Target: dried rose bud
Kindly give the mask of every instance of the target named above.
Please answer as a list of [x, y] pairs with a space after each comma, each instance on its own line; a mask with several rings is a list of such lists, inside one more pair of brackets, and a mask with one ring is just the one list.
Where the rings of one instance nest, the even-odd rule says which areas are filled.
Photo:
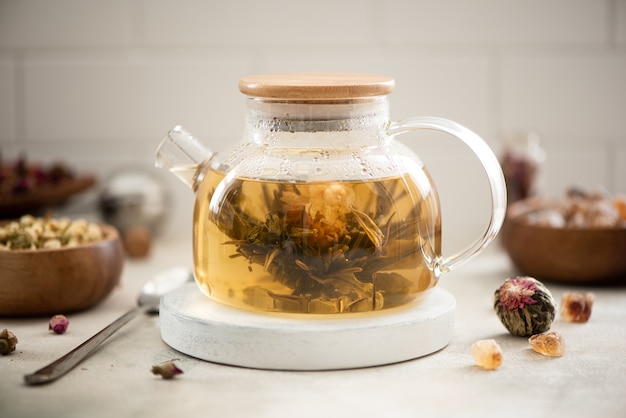
[[67, 329], [69, 325], [69, 320], [63, 315], [55, 315], [50, 319], [49, 324], [49, 330], [53, 331], [57, 334], [63, 334]]
[[588, 321], [591, 315], [594, 298], [594, 294], [590, 292], [585, 293], [579, 292], [565, 292], [562, 297], [561, 310], [562, 319], [568, 322], [584, 323]]
[[153, 365], [151, 370], [153, 374], [157, 375], [161, 375], [165, 379], [170, 379], [179, 374], [184, 372], [176, 366], [172, 361], [168, 361], [157, 365]]
[[15, 351], [18, 341], [15, 335], [10, 331], [5, 329], [0, 332], [0, 355], [7, 355], [14, 351]]
[[529, 343], [534, 351], [547, 356], [556, 357], [562, 356], [565, 352], [565, 344], [561, 335], [556, 332], [549, 332], [544, 334], [538, 334], [534, 335], [529, 338]]
[[472, 344], [471, 351], [472, 356], [477, 366], [487, 370], [493, 370], [497, 368], [502, 364], [503, 358], [503, 353], [498, 343], [492, 339], [485, 340], [479, 340]]
[[555, 317], [555, 301], [549, 290], [539, 281], [530, 277], [508, 278], [494, 293], [494, 308], [501, 322], [510, 333], [517, 336], [528, 337], [532, 335], [548, 331]]

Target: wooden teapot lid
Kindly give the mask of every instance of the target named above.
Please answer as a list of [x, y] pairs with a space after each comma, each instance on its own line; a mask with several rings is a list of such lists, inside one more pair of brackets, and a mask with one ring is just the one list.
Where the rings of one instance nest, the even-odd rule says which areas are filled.
[[395, 84], [394, 79], [390, 77], [366, 74], [346, 73], [287, 73], [285, 74], [267, 74], [247, 76], [239, 80], [239, 88], [242, 93], [248, 96], [255, 97], [277, 99], [308, 100], [330, 100], [351, 99], [386, 95], [392, 92]]

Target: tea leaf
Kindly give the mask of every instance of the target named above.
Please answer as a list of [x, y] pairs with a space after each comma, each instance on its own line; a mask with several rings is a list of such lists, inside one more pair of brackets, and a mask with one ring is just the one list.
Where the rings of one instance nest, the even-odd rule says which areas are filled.
[[363, 229], [374, 246], [379, 253], [382, 253], [383, 244], [384, 240], [384, 235], [380, 229], [374, 221], [366, 214], [355, 209], [356, 208], [350, 207], [351, 211], [359, 224]]

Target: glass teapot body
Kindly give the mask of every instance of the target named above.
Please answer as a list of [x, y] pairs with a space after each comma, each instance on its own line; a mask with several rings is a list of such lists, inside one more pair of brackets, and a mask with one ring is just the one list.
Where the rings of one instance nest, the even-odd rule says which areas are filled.
[[276, 103], [272, 100], [249, 99], [246, 135], [241, 146], [212, 162], [198, 188], [194, 216], [194, 258], [196, 279], [204, 293], [217, 300], [242, 308], [270, 311], [306, 313], [335, 313], [379, 310], [405, 304], [434, 286], [439, 277], [425, 261], [424, 253], [440, 255], [441, 222], [438, 199], [429, 176], [418, 159], [409, 149], [386, 134], [385, 128], [389, 122], [385, 97], [349, 103]]
[[[428, 128], [433, 119], [415, 120], [405, 125], [390, 122], [386, 90], [394, 85], [376, 79], [376, 91], [372, 86], [359, 90], [325, 93], [319, 85], [303, 84], [310, 90], [304, 94], [292, 85], [288, 92], [258, 91], [259, 83], [244, 80], [239, 88], [248, 96], [243, 140], [231, 150], [218, 155], [206, 152], [205, 158], [190, 166], [186, 179], [196, 192], [193, 220], [193, 245], [195, 277], [201, 291], [216, 301], [239, 308], [256, 311], [313, 314], [334, 314], [385, 310], [418, 300], [436, 285], [441, 274], [480, 251], [496, 235], [492, 230], [461, 254], [447, 259], [441, 255], [441, 216], [438, 196], [430, 175], [414, 152], [393, 137], [407, 130]], [[186, 132], [174, 129], [168, 138], [190, 139]]]

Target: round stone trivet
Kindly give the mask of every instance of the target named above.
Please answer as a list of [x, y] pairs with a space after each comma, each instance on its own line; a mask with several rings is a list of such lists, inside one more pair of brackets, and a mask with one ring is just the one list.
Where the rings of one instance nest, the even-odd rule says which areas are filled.
[[447, 345], [451, 339], [454, 331], [455, 298], [448, 292], [440, 288], [433, 289], [423, 301], [381, 312], [364, 314], [348, 314], [338, 317], [299, 314], [292, 317], [276, 314], [254, 313], [233, 308], [213, 301], [201, 293], [193, 282], [167, 294], [161, 299], [160, 322], [162, 339], [171, 347], [187, 355], [212, 362], [252, 368], [284, 370], [327, 370], [356, 368], [389, 364], [417, 358], [438, 351]]

